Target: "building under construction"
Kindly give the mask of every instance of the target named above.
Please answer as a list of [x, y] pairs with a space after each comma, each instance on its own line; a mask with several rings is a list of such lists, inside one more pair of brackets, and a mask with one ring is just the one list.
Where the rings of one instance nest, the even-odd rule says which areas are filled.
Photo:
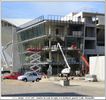
[[17, 33], [16, 31], [17, 38], [17, 42], [13, 44], [14, 46], [18, 44], [18, 51], [20, 63], [15, 69], [18, 71], [27, 71], [31, 69], [32, 68], [41, 68], [41, 72], [47, 73], [47, 71], [50, 65], [52, 68], [52, 75], [55, 75], [61, 72], [61, 71], [66, 65], [62, 55], [58, 47], [57, 48], [57, 43], [61, 43], [60, 44], [69, 64], [71, 68], [71, 74], [75, 76], [75, 71], [80, 70], [80, 71], [84, 68], [88, 67], [89, 66], [87, 60], [88, 62], [90, 56], [100, 55], [104, 55], [104, 14], [96, 13], [81, 12], [79, 13], [70, 13], [69, 15], [63, 16], [50, 15], [45, 17], [46, 16], [41, 16], [29, 22], [24, 24], [17, 28]]

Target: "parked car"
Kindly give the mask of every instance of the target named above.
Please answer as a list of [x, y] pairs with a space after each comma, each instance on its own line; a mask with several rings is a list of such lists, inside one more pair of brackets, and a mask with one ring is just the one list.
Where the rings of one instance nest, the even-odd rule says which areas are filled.
[[35, 81], [39, 82], [37, 81], [41, 80], [42, 76], [40, 73], [34, 72], [27, 72], [23, 75], [18, 77], [18, 80], [25, 81], [25, 82], [30, 81], [34, 82]]
[[19, 77], [17, 76], [23, 75], [21, 73], [17, 72], [12, 72], [11, 74], [3, 76], [2, 78], [5, 79], [17, 79]]

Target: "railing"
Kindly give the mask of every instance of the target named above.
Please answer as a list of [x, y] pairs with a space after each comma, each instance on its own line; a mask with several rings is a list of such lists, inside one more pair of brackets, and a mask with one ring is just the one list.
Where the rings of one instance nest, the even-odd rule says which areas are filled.
[[89, 33], [85, 34], [85, 37], [95, 37], [95, 33], [90, 34], [92, 33]]
[[78, 37], [82, 36], [82, 32], [80, 31], [73, 31], [72, 34], [73, 36], [77, 36]]
[[40, 16], [36, 18], [35, 19], [24, 24], [20, 26], [20, 28], [24, 28], [29, 26], [35, 24], [44, 20], [44, 16]]
[[[62, 61], [60, 62], [50, 62], [50, 64], [55, 65], [64, 65], [66, 63]], [[81, 64], [81, 62], [74, 62], [68, 61], [69, 64]]]
[[21, 27], [17, 30], [19, 30], [26, 27], [30, 26], [34, 24], [36, 24], [40, 22], [45, 20], [46, 22], [46, 20], [51, 21], [57, 21], [62, 22], [60, 21], [73, 22], [83, 22], [81, 20], [79, 21], [77, 17], [69, 16], [53, 15], [43, 16], [44, 15], [40, 16], [31, 21], [28, 22], [20, 26]]
[[96, 49], [86, 49], [84, 50], [86, 54], [96, 54], [96, 52], [97, 54]]
[[97, 53], [102, 54], [106, 53], [105, 52], [105, 47], [103, 46], [96, 46], [96, 49]]
[[83, 21], [82, 20], [78, 20], [78, 17], [72, 16], [66, 16], [54, 15], [48, 15], [46, 18], [46, 20], [56, 21], [63, 22], [63, 21], [68, 22], [75, 22], [82, 23]]

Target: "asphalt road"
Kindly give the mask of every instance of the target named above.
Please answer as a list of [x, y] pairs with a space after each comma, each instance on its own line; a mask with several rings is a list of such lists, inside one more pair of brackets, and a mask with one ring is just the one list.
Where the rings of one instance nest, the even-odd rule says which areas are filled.
[[3, 80], [1, 83], [1, 92], [2, 96], [88, 96], [101, 97], [105, 96], [105, 90], [104, 86], [105, 87], [103, 82], [86, 82], [83, 80], [71, 80], [70, 82], [70, 86], [63, 86], [59, 85], [59, 82], [57, 81], [53, 81], [46, 79], [44, 79], [39, 82], [24, 82], [16, 80]]

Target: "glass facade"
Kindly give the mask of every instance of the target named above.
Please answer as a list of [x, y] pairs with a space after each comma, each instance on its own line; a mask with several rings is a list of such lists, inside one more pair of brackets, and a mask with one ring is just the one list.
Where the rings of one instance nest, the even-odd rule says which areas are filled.
[[40, 36], [45, 34], [45, 25], [44, 24], [40, 24], [40, 25], [33, 27], [24, 31], [18, 33], [18, 37], [20, 41], [22, 41], [36, 37]]

